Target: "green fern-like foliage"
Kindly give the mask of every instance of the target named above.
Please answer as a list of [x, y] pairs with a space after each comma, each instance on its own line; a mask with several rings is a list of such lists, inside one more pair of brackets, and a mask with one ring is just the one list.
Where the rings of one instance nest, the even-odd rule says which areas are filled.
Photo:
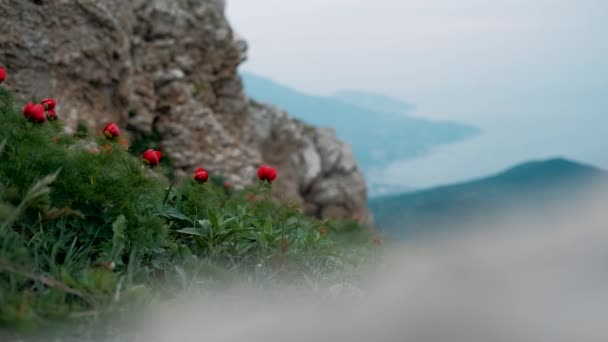
[[78, 317], [87, 312], [101, 313], [119, 311], [142, 300], [170, 294], [200, 284], [200, 279], [230, 279], [243, 274], [260, 281], [281, 278], [291, 281], [319, 279], [343, 270], [345, 265], [357, 265], [373, 253], [370, 232], [353, 222], [318, 221], [306, 217], [294, 206], [277, 204], [269, 197], [270, 183], [239, 191], [224, 188], [222, 175], [214, 175], [207, 184], [199, 184], [190, 178], [171, 183], [163, 174], [146, 166], [120, 143], [108, 140], [103, 136], [87, 138], [84, 134], [65, 135], [60, 122], [32, 123], [24, 118], [9, 92], [0, 87], [0, 326], [31, 328], [61, 319]]

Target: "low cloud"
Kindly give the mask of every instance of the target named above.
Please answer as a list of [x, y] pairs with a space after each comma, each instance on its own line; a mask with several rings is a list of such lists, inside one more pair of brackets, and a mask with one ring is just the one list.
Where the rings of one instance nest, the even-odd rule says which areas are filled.
[[449, 342], [524, 341], [546, 342], [575, 341], [606, 341], [606, 318], [608, 314], [608, 214], [606, 210], [607, 193], [588, 199], [573, 199], [569, 212], [544, 219], [527, 222], [518, 217], [513, 224], [504, 223], [438, 239], [406, 242], [393, 250], [385, 263], [370, 271], [368, 279], [355, 287], [346, 283], [334, 285], [313, 293], [289, 292], [269, 293], [230, 291], [212, 297], [188, 298], [144, 317], [144, 323], [135, 333], [143, 341], [249, 341], [255, 342], [284, 341], [384, 341]]

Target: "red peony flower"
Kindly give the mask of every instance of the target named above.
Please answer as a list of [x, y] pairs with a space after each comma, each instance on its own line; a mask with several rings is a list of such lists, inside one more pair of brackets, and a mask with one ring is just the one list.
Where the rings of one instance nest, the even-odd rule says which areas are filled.
[[120, 136], [120, 130], [118, 126], [114, 123], [109, 123], [108, 126], [107, 124], [103, 130], [103, 134], [109, 139], [113, 139], [116, 138]]
[[54, 110], [56, 105], [56, 100], [55, 100], [52, 98], [46, 98], [41, 101], [41, 103], [44, 107], [45, 110]]
[[265, 165], [263, 165], [258, 168], [258, 176], [260, 180], [265, 181], [272, 182], [276, 179], [277, 175], [277, 172], [275, 168]]
[[202, 168], [200, 168], [195, 171], [194, 176], [195, 181], [200, 183], [204, 183], [208, 181], [209, 176], [208, 172], [204, 169]]
[[145, 151], [142, 156], [144, 163], [145, 163], [153, 167], [158, 165], [162, 156], [162, 152], [151, 149], [148, 149], [150, 150]]
[[29, 119], [29, 118], [31, 115], [32, 108], [34, 105], [34, 104], [30, 102], [26, 104], [23, 109], [23, 115], [24, 117]]
[[59, 118], [58, 117], [56, 113], [55, 110], [49, 110], [47, 113], [47, 119], [50, 121], [55, 121]]
[[23, 110], [23, 116], [28, 119], [34, 122], [39, 123], [44, 123], [46, 120], [44, 108], [42, 105], [38, 104], [37, 104], [30, 103], [26, 104]]
[[6, 70], [2, 67], [0, 65], [0, 83], [1, 83], [5, 80], [6, 76]]

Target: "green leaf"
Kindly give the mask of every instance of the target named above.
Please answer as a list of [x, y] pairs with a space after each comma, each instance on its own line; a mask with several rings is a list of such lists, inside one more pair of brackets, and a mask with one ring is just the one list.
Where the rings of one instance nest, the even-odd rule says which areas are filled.
[[4, 231], [13, 225], [25, 210], [29, 204], [38, 200], [45, 199], [50, 203], [49, 195], [51, 191], [50, 184], [54, 182], [58, 176], [61, 171], [61, 168], [54, 173], [46, 176], [37, 182], [32, 186], [28, 190], [26, 194], [21, 202], [11, 215], [3, 224], [0, 228], [0, 232]]
[[210, 224], [211, 222], [212, 227], [219, 227], [219, 218], [215, 211], [211, 209], [208, 210], [208, 216]]
[[124, 215], [120, 215], [112, 225], [113, 232], [112, 247], [112, 253], [111, 255], [112, 261], [116, 261], [122, 254], [125, 245], [126, 239], [125, 235], [126, 225], [126, 219]]
[[199, 220], [198, 222], [202, 229], [206, 230], [210, 230], [212, 227], [212, 225], [210, 221], [206, 219], [202, 220]]
[[171, 184], [169, 188], [166, 190], [162, 205], [163, 209], [164, 210], [167, 203], [168, 203], [169, 197], [173, 188], [173, 184]]
[[176, 232], [184, 234], [196, 236], [205, 237], [205, 236], [199, 229], [195, 228], [185, 228], [183, 229], [177, 230]]
[[167, 208], [163, 208], [159, 215], [168, 219], [169, 219], [192, 222], [189, 218], [176, 208], [170, 207], [165, 207]]
[[238, 217], [231, 217], [227, 219], [222, 221], [222, 223], [220, 225], [221, 228], [223, 228], [232, 223], [237, 221], [238, 219]]

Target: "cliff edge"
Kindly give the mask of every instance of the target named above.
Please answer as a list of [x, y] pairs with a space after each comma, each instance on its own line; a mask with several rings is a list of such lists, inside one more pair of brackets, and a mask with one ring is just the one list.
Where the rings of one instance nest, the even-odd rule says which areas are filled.
[[256, 165], [267, 163], [279, 167], [280, 175], [274, 190], [278, 199], [297, 202], [309, 215], [337, 218], [354, 218], [371, 224], [371, 217], [366, 207], [366, 188], [364, 178], [355, 161], [350, 147], [338, 140], [333, 129], [311, 127], [290, 117], [280, 109], [251, 100], [244, 91], [237, 67], [246, 59], [247, 43], [232, 30], [224, 15], [225, 2], [221, 0], [3, 0], [0, 4], [3, 19], [0, 23], [0, 64], [10, 70], [10, 76], [4, 84], [24, 101], [52, 96], [58, 100], [57, 113], [70, 130], [82, 125], [98, 131], [107, 122], [114, 121], [134, 134], [143, 135], [155, 133], [161, 137], [159, 144], [165, 153], [170, 155], [177, 174], [190, 174], [196, 167], [203, 166], [212, 172], [223, 174], [238, 187], [254, 183]]

